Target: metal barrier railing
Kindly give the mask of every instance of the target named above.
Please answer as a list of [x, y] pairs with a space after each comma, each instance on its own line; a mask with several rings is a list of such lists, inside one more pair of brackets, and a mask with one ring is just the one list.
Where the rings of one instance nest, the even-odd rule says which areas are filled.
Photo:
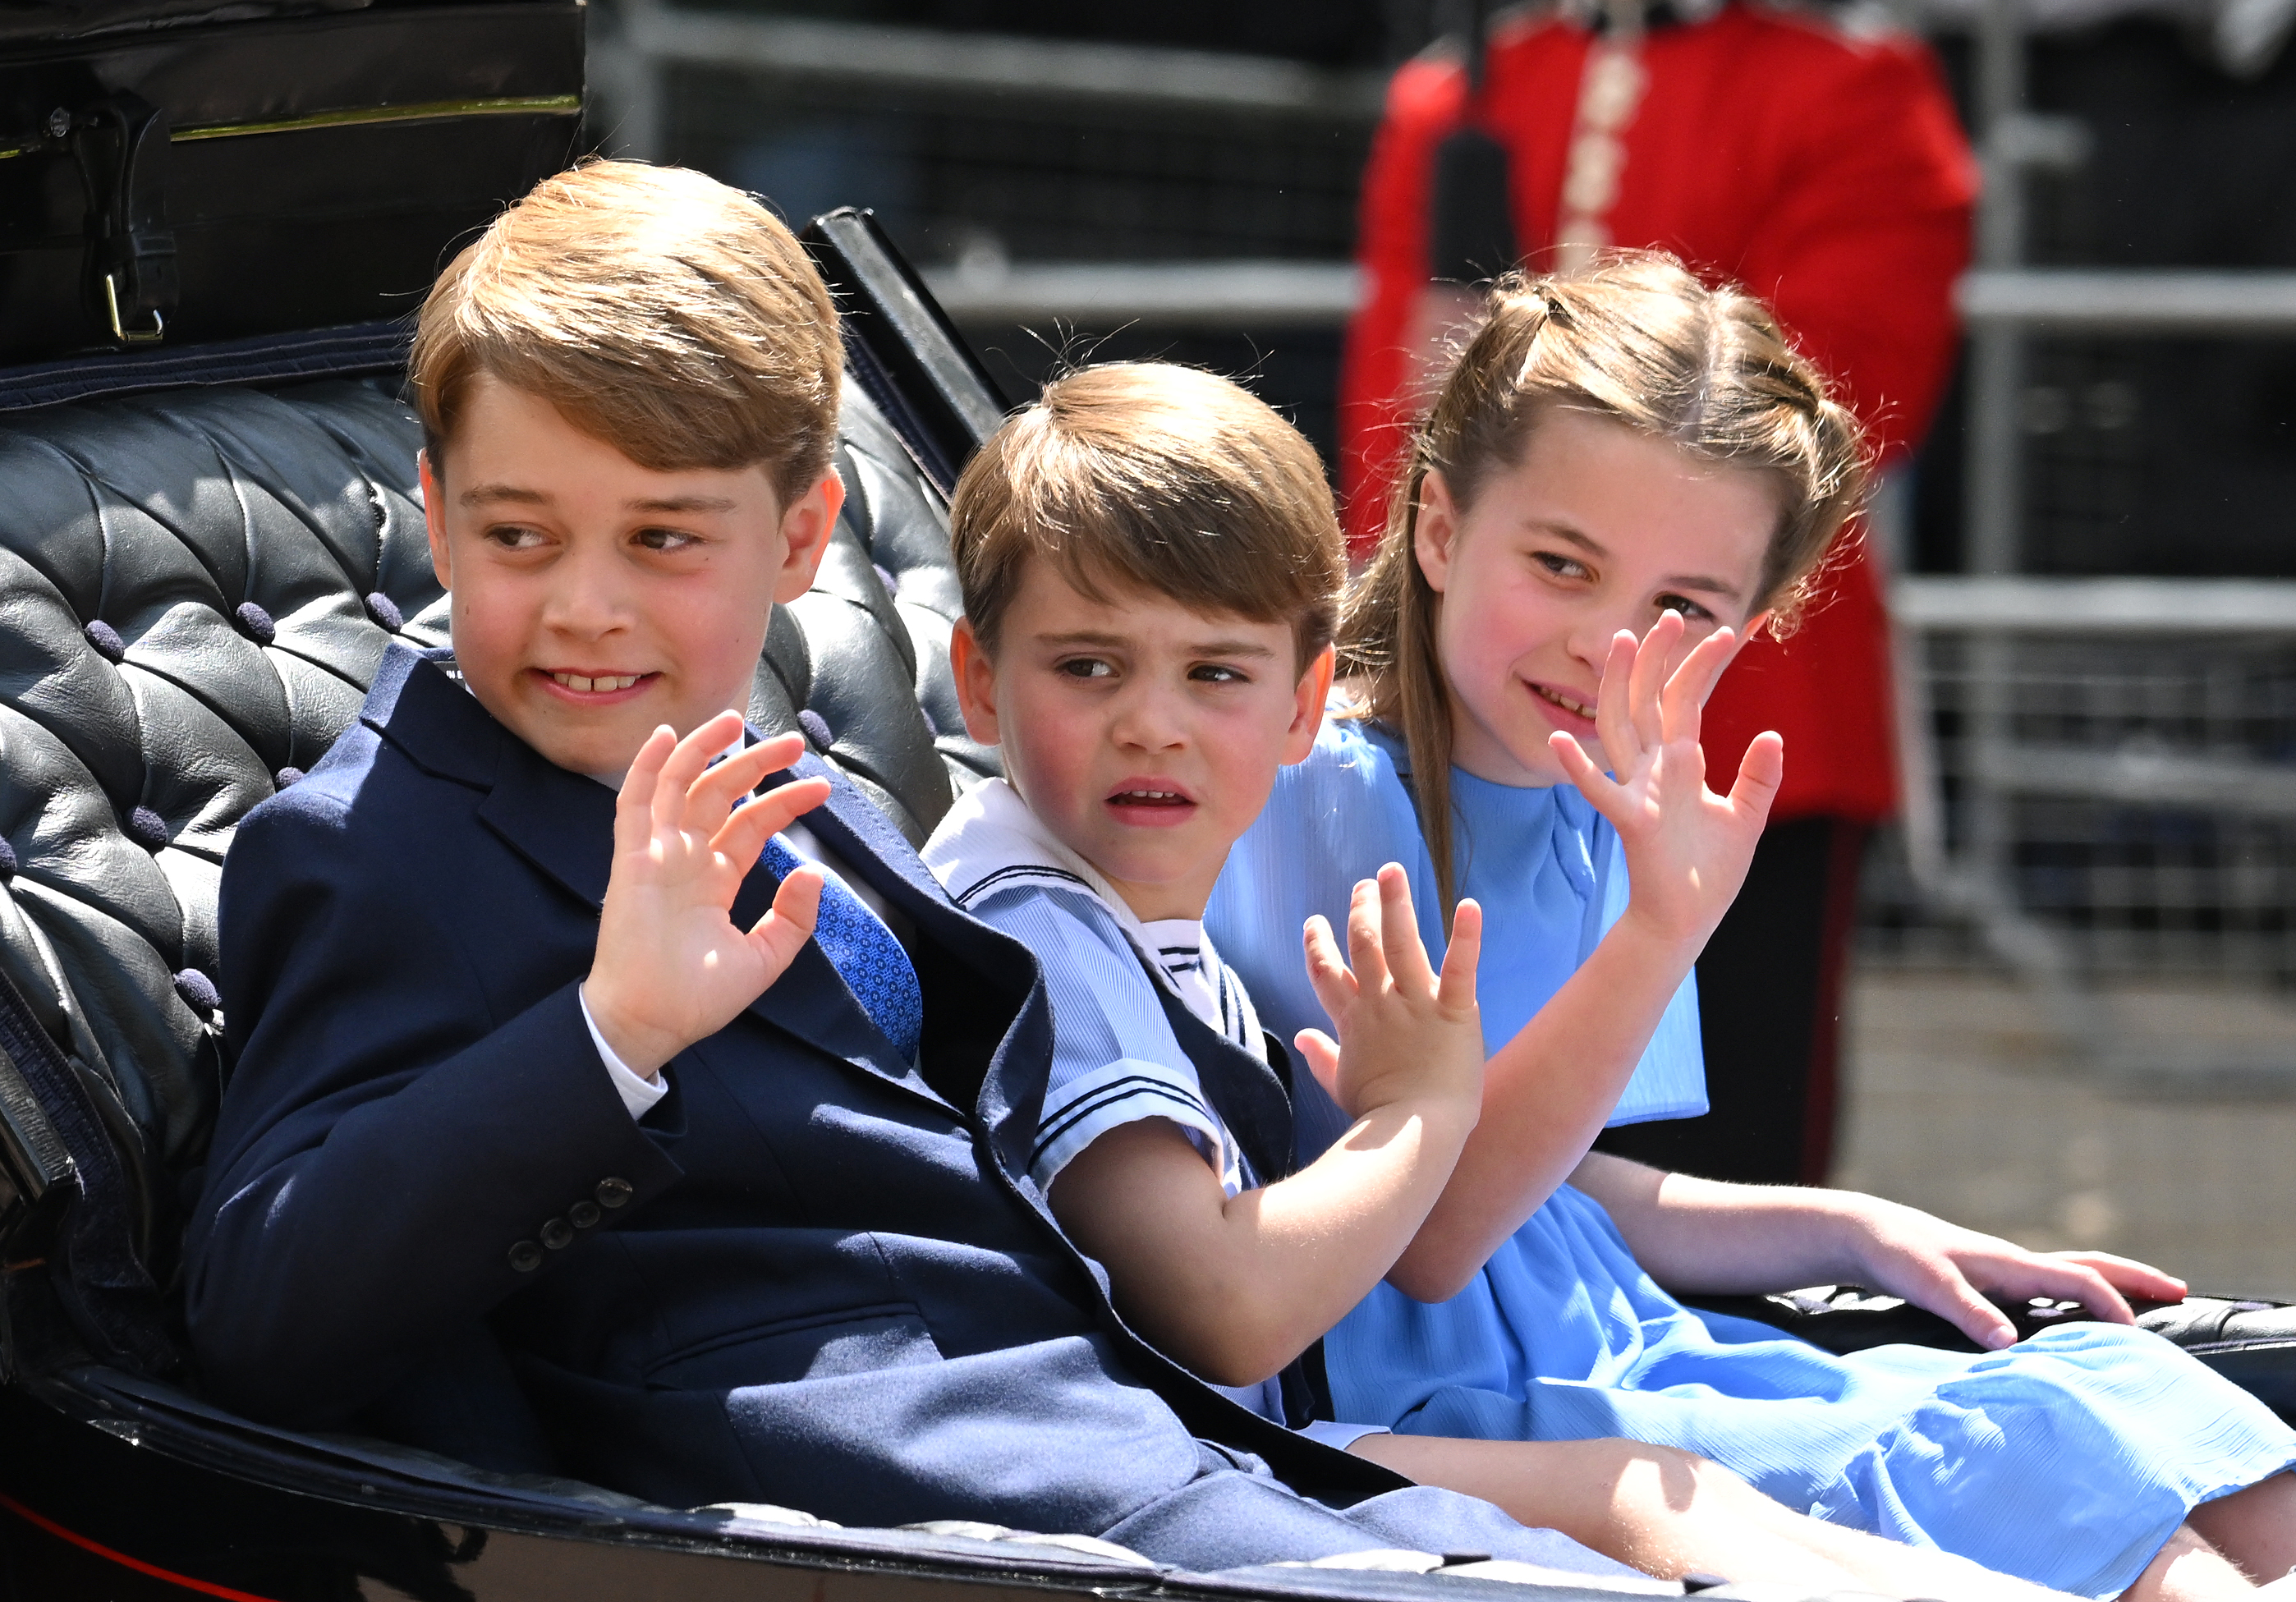
[[618, 0], [597, 29], [591, 53], [593, 79], [613, 103], [619, 153], [659, 160], [665, 151], [667, 73], [676, 66], [744, 70], [778, 77], [826, 79], [862, 87], [955, 89], [1037, 98], [1152, 105], [1177, 111], [1234, 110], [1370, 121], [1378, 117], [1385, 95], [1385, 74], [1321, 69], [1282, 59], [1143, 45], [1096, 44], [755, 13], [689, 10], [651, 0]]
[[2285, 983], [2296, 977], [2296, 581], [1975, 576], [1900, 579], [1890, 596], [1897, 637], [1905, 866], [1922, 905], [1968, 924], [2045, 1000], [2056, 1030], [2084, 1060], [2109, 1073], [2160, 1056], [2163, 1044], [2118, 1034], [2087, 992], [2100, 974], [2177, 972]]

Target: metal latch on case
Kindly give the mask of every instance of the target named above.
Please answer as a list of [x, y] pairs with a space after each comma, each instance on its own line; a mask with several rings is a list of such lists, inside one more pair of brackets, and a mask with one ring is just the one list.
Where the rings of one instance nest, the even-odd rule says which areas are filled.
[[85, 306], [94, 325], [119, 344], [149, 343], [165, 338], [167, 315], [177, 305], [178, 282], [176, 241], [168, 225], [166, 197], [170, 131], [166, 113], [137, 95], [124, 90], [91, 103], [71, 117], [68, 134], [89, 199]]

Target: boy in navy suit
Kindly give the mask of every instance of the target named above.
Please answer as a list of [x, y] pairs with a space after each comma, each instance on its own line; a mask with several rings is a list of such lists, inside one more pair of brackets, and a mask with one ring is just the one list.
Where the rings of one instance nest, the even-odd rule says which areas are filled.
[[453, 660], [391, 649], [357, 721], [308, 776], [248, 817], [226, 866], [221, 909], [227, 1020], [237, 1054], [190, 1244], [189, 1328], [210, 1389], [250, 1414], [309, 1427], [356, 1426], [500, 1468], [565, 1472], [672, 1505], [757, 1499], [866, 1525], [952, 1517], [1096, 1535], [1199, 1569], [1389, 1547], [1481, 1550], [1597, 1574], [1628, 1573], [1552, 1533], [1293, 1435], [1200, 1384], [1129, 1333], [1024, 1174], [1052, 1048], [1048, 1004], [1028, 951], [955, 910], [888, 821], [791, 737], [750, 741], [740, 720], [772, 604], [806, 590], [842, 499], [830, 466], [840, 369], [833, 308], [794, 239], [758, 204], [696, 174], [603, 162], [546, 181], [450, 267], [423, 307], [411, 371], [427, 440], [422, 476], [436, 565], [453, 593]]

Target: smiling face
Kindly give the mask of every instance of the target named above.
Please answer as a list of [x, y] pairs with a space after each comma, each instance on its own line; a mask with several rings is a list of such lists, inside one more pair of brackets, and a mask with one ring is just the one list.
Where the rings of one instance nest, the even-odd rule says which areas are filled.
[[595, 776], [620, 775], [653, 728], [667, 723], [682, 736], [721, 711], [744, 708], [774, 601], [793, 599], [809, 586], [843, 494], [833, 474], [783, 508], [766, 467], [652, 471], [573, 426], [548, 402], [483, 374], [474, 377], [444, 463], [422, 463], [422, 483], [435, 570], [452, 594], [452, 642], [466, 683], [488, 711], [554, 764]]
[[1518, 464], [1492, 471], [1468, 507], [1457, 507], [1439, 474], [1427, 477], [1414, 544], [1421, 570], [1439, 597], [1435, 634], [1454, 719], [1453, 761], [1476, 777], [1521, 787], [1565, 782], [1547, 740], [1556, 729], [1575, 736], [1597, 763], [1604, 761], [1593, 715], [1611, 638], [1621, 628], [1643, 635], [1666, 609], [1681, 611], [1687, 625], [1683, 651], [1723, 625], [1742, 629], [1758, 601], [1762, 559], [1780, 515], [1780, 492], [1758, 472], [1702, 462], [1675, 445], [1607, 420], [1558, 411], [1538, 423]]
[[963, 624], [951, 653], [968, 727], [977, 739], [1001, 746], [1007, 776], [1055, 837], [1101, 872], [1143, 921], [1201, 917], [1230, 847], [1265, 806], [1279, 767], [1302, 760], [1313, 744], [1331, 675], [1327, 651], [1300, 671], [1291, 625], [1193, 611], [1165, 597], [1131, 591], [1096, 602], [1078, 590], [1049, 563], [1031, 558], [1002, 618], [993, 658]]

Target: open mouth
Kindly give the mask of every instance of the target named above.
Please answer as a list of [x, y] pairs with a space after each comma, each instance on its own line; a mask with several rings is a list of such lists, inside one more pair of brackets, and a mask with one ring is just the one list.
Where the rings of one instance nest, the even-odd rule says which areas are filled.
[[1194, 799], [1178, 788], [1140, 782], [1128, 782], [1108, 793], [1103, 804], [1128, 821], [1154, 825], [1177, 823], [1193, 815], [1198, 805]]
[[633, 689], [654, 676], [651, 674], [584, 673], [564, 670], [539, 670], [541, 675], [560, 689], [579, 695], [611, 695]]
[[1549, 704], [1586, 721], [1592, 722], [1595, 715], [1595, 706], [1589, 702], [1582, 702], [1544, 686], [1533, 684], [1529, 686], [1537, 695]]

